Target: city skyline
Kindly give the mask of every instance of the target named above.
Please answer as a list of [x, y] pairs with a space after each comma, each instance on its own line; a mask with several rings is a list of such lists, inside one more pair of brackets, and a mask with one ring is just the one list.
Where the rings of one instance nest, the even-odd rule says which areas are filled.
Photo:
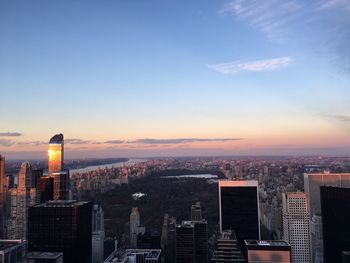
[[16, 0], [0, 3], [0, 91], [1, 97], [0, 152], [8, 159], [31, 159], [47, 157], [46, 145], [51, 134], [64, 133], [66, 158], [105, 157], [129, 157], [233, 155], [321, 155], [344, 156], [350, 154], [350, 89], [349, 26], [350, 4], [347, 0], [277, 1], [232, 0], [179, 2], [154, 0], [145, 2], [129, 1], [32, 1], [25, 3]]

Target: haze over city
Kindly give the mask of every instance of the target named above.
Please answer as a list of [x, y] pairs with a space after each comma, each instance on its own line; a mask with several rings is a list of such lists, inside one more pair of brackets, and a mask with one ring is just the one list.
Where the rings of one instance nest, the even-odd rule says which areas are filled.
[[55, 133], [64, 133], [66, 158], [103, 157], [128, 157], [218, 155], [323, 155], [342, 156], [350, 154], [350, 56], [348, 48], [350, 44], [350, 2], [345, 0], [281, 1], [228, 0], [210, 1], [110, 1], [14, 1], [0, 2], [0, 151], [7, 159], [26, 158], [45, 158], [47, 154], [47, 140]]

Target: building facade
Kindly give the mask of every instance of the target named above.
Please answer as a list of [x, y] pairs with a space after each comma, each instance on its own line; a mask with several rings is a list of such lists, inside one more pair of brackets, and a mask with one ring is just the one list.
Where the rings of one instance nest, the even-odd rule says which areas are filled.
[[259, 205], [258, 182], [254, 180], [239, 180], [235, 181], [219, 180], [218, 184], [219, 186], [219, 204], [220, 226], [220, 231], [229, 230], [234, 230], [239, 243], [243, 245], [245, 239], [260, 239], [260, 226]]
[[286, 241], [278, 240], [269, 241], [265, 240], [245, 240], [245, 246], [247, 261], [249, 263], [291, 263], [291, 247]]
[[28, 247], [29, 251], [40, 252], [63, 252], [64, 263], [74, 263], [78, 262], [91, 263], [92, 253], [92, 203], [87, 201], [63, 200], [56, 200], [33, 206], [29, 208], [28, 241]]
[[5, 184], [5, 159], [4, 157], [0, 155], [0, 238], [5, 238], [5, 222], [6, 220], [5, 216], [6, 194], [7, 190]]
[[320, 190], [321, 196], [322, 223], [324, 251], [324, 263], [342, 263], [342, 251], [350, 251], [350, 188], [331, 187], [321, 186]]
[[309, 223], [310, 219], [310, 214], [307, 197], [305, 193], [298, 192], [296, 193], [282, 193], [282, 207], [283, 229], [283, 239], [288, 242], [291, 246], [292, 256], [292, 263], [311, 263], [311, 252], [310, 231], [310, 227]]
[[323, 245], [322, 230], [321, 200], [320, 199], [320, 186], [329, 186], [346, 188], [350, 188], [350, 173], [331, 173], [328, 172], [324, 173], [304, 173], [304, 189], [306, 194], [308, 194], [309, 200], [310, 214], [312, 221], [309, 223], [312, 224], [312, 230], [316, 230], [311, 232], [312, 261], [316, 263], [322, 263], [324, 258], [323, 251]]
[[34, 186], [32, 170], [31, 166], [28, 162], [24, 162], [21, 166], [18, 176], [18, 186], [9, 190], [8, 193], [8, 204], [7, 204], [9, 215], [7, 226], [7, 239], [27, 239], [27, 230], [28, 210], [29, 206], [39, 203], [39, 197], [36, 189]]

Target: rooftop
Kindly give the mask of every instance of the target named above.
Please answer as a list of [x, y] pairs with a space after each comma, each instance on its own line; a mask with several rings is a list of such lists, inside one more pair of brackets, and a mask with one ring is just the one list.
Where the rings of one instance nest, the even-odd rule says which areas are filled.
[[0, 251], [10, 250], [15, 248], [21, 245], [26, 241], [18, 240], [0, 240]]
[[285, 241], [281, 240], [246, 240], [244, 241], [246, 245], [252, 247], [252, 246], [261, 247], [272, 247], [270, 246], [279, 247], [290, 247], [289, 243]]
[[64, 256], [62, 252], [28, 252], [27, 258], [30, 259], [57, 259]]
[[126, 250], [118, 250], [113, 252], [104, 262], [105, 263], [121, 263], [128, 262], [128, 258], [129, 256], [133, 256], [137, 254], [146, 254], [146, 259], [155, 260], [159, 259], [161, 253], [161, 249], [128, 249]]
[[49, 144], [61, 144], [63, 141], [64, 140], [63, 135], [62, 133], [58, 134], [57, 134], [52, 137], [49, 142]]
[[89, 201], [85, 201], [69, 200], [54, 200], [50, 201], [47, 201], [47, 202], [35, 205], [34, 207], [75, 207], [83, 205], [87, 203], [89, 203]]

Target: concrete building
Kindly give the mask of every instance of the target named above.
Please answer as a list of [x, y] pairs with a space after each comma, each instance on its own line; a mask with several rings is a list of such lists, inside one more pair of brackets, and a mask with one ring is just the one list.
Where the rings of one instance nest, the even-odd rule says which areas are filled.
[[104, 220], [104, 214], [101, 205], [97, 204], [96, 203], [93, 207], [92, 222], [92, 263], [102, 263], [104, 259], [104, 241], [105, 237]]
[[145, 231], [145, 227], [140, 226], [140, 215], [137, 207], [133, 207], [135, 208], [132, 208], [132, 211], [130, 215], [130, 247], [133, 248], [137, 248], [137, 237], [140, 233], [144, 233]]
[[291, 246], [285, 241], [276, 240], [272, 241], [258, 240], [245, 240], [245, 250], [248, 263], [291, 263]]
[[26, 246], [27, 242], [22, 240], [0, 240], [0, 262], [3, 263], [26, 263]]
[[223, 180], [219, 180], [218, 184], [219, 188], [219, 204], [220, 226], [220, 231], [229, 230], [234, 230], [238, 241], [242, 246], [245, 239], [260, 239], [260, 224], [259, 205], [258, 182], [254, 180], [239, 180], [235, 181]]
[[28, 162], [24, 162], [21, 166], [18, 176], [18, 186], [9, 190], [8, 197], [8, 204], [7, 204], [9, 215], [7, 226], [7, 239], [27, 239], [27, 230], [28, 210], [29, 206], [39, 203], [39, 197], [36, 188], [34, 187], [33, 176], [31, 166]]
[[215, 248], [212, 255], [211, 262], [214, 263], [223, 263], [246, 262], [243, 255], [242, 251], [239, 245], [235, 234], [234, 231], [228, 230], [222, 232], [215, 242]]
[[292, 263], [311, 263], [311, 252], [310, 231], [310, 227], [309, 223], [310, 219], [310, 214], [307, 197], [306, 193], [296, 192], [294, 193], [282, 193], [282, 207], [283, 229], [283, 239], [288, 242], [291, 246], [292, 256]]

